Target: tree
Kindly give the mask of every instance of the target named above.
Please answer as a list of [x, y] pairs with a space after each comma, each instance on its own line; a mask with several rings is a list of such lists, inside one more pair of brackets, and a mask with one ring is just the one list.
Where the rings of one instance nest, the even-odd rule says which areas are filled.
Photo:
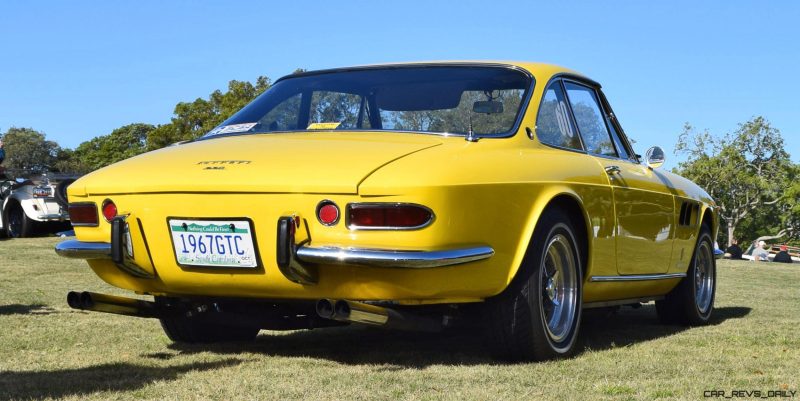
[[87, 172], [82, 167], [75, 154], [74, 150], [66, 148], [62, 148], [57, 152], [54, 164], [51, 170], [55, 172], [72, 173], [80, 173]]
[[6, 168], [22, 170], [29, 173], [42, 173], [48, 171], [54, 164], [58, 153], [60, 149], [59, 145], [55, 142], [47, 140], [45, 134], [37, 131], [31, 128], [23, 128], [11, 127], [2, 137], [6, 153], [6, 158], [4, 164]]
[[146, 145], [148, 134], [156, 128], [152, 125], [140, 123], [134, 123], [116, 129], [109, 134], [97, 137], [82, 143], [76, 148], [67, 162], [77, 172], [89, 172], [137, 155], [146, 151]]
[[268, 77], [260, 76], [253, 85], [251, 82], [231, 80], [228, 85], [228, 91], [223, 93], [219, 89], [210, 94], [208, 99], [197, 98], [194, 102], [179, 102], [174, 109], [174, 116], [169, 123], [156, 127], [147, 137], [146, 146], [148, 150], [152, 150], [167, 146], [177, 142], [194, 139], [199, 137], [214, 128], [250, 102], [271, 86]]
[[800, 239], [800, 182], [796, 182], [800, 174], [800, 165], [795, 165], [790, 170], [786, 186], [780, 201], [772, 207], [765, 207], [755, 210], [751, 216], [740, 224], [737, 228], [738, 235], [748, 238], [755, 238], [757, 242], [761, 240], [768, 241], [779, 238], [786, 242]]
[[[772, 127], [766, 119], [759, 116], [739, 125], [738, 131], [721, 137], [716, 137], [707, 131], [697, 132], [689, 123], [685, 125], [675, 149], [676, 153], [685, 153], [688, 157], [687, 161], [680, 163], [676, 172], [691, 179], [706, 190], [715, 200], [719, 207], [719, 216], [723, 225], [727, 230], [727, 242], [729, 246], [738, 226], [747, 219], [758, 213], [760, 209], [784, 207], [788, 201], [784, 190], [788, 185], [788, 180], [793, 168], [778, 129]], [[759, 224], [757, 230], [769, 230], [768, 225]]]

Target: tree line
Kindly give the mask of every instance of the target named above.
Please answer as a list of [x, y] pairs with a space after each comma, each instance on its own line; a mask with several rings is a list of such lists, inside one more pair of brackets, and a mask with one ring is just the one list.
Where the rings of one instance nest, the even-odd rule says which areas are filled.
[[686, 161], [680, 163], [674, 171], [703, 187], [717, 203], [721, 229], [719, 237], [720, 243], [730, 245], [734, 238], [750, 241], [775, 240], [782, 242], [798, 241], [800, 235], [800, 165], [793, 163], [785, 149], [783, 137], [778, 129], [772, 126], [768, 120], [760, 115], [740, 124], [735, 132], [723, 135], [715, 135], [707, 130], [699, 131], [686, 122], [674, 152], [687, 156]]
[[215, 90], [206, 98], [199, 98], [190, 102], [181, 102], [176, 105], [170, 123], [157, 125], [142, 123], [130, 124], [114, 129], [111, 133], [95, 137], [78, 145], [75, 149], [63, 148], [53, 141], [47, 139], [45, 133], [29, 128], [12, 127], [0, 135], [7, 154], [4, 164], [7, 169], [33, 173], [54, 172], [61, 172], [83, 174], [148, 151], [158, 149], [174, 143], [196, 138], [211, 130], [270, 87], [271, 82], [268, 77], [260, 76], [254, 82], [231, 80], [226, 91]]
[[[730, 244], [734, 238], [750, 240], [775, 239], [786, 242], [800, 239], [800, 165], [793, 163], [785, 149], [784, 141], [779, 130], [763, 117], [758, 116], [740, 124], [735, 132], [723, 135], [715, 135], [707, 130], [699, 131], [686, 122], [674, 152], [687, 158], [675, 168], [675, 172], [699, 184], [716, 200], [720, 220], [719, 244]], [[40, 132], [30, 128], [9, 128], [0, 138], [4, 142], [7, 156], [3, 166], [7, 168], [40, 173], [45, 171], [83, 174], [133, 156], [178, 142], [196, 138], [211, 130], [270, 87], [271, 81], [268, 77], [260, 76], [253, 82], [231, 80], [225, 92], [216, 90], [207, 97], [176, 104], [170, 123], [160, 125], [136, 123], [126, 125], [82, 143], [74, 149], [63, 148]]]

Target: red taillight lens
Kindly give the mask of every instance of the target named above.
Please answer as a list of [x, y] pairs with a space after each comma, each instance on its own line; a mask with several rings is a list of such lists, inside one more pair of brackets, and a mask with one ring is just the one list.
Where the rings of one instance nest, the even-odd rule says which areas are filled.
[[117, 216], [118, 211], [116, 206], [113, 201], [108, 199], [103, 202], [102, 209], [102, 213], [105, 219], [110, 222], [114, 218]]
[[371, 229], [410, 229], [421, 228], [429, 224], [433, 219], [433, 214], [431, 210], [423, 206], [410, 204], [352, 204], [348, 206], [348, 227], [356, 229], [362, 228]]
[[96, 204], [92, 203], [78, 203], [76, 204], [69, 204], [68, 208], [71, 224], [74, 226], [97, 226], [99, 222]]
[[317, 207], [317, 216], [319, 221], [323, 224], [329, 226], [334, 225], [339, 222], [340, 215], [340, 211], [337, 205], [331, 201], [326, 200], [321, 202]]

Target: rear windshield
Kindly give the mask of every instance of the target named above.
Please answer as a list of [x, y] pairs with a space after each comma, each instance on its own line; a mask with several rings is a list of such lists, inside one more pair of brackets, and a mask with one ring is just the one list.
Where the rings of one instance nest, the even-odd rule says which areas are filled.
[[327, 130], [404, 131], [464, 135], [470, 132], [482, 136], [504, 136], [513, 130], [524, 99], [531, 84], [531, 78], [520, 71], [502, 67], [451, 66], [427, 66], [421, 67], [374, 68], [318, 73], [282, 79], [244, 108], [203, 137], [232, 134]]

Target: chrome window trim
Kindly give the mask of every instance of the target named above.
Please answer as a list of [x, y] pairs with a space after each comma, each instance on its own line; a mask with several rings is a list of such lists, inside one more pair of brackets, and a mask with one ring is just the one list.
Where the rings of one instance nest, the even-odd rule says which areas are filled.
[[[570, 148], [552, 145], [539, 141], [537, 135], [537, 141], [544, 145], [558, 149], [598, 156], [602, 156], [630, 162], [638, 165], [642, 164], [640, 160], [617, 118], [613, 111], [607, 98], [602, 90], [602, 86], [597, 82], [585, 77], [579, 75], [567, 73], [558, 73], [552, 77], [545, 87], [544, 93], [553, 81], [560, 80], [562, 89], [566, 96], [566, 89], [563, 84], [565, 80], [586, 86], [594, 90], [597, 96], [601, 110], [606, 114], [604, 119], [607, 124], [612, 124], [629, 155], [629, 158], [621, 158], [617, 150], [617, 156], [598, 155], [585, 151], [585, 145], [583, 150], [578, 150]], [[574, 119], [570, 103], [570, 116], [577, 129], [577, 124]], [[583, 147], [583, 138], [579, 135], [580, 140]], [[611, 137], [614, 148], [616, 149], [616, 145]], [[611, 133], [609, 129], [609, 137]]]
[[[431, 208], [420, 204], [407, 202], [351, 202], [346, 205], [345, 212], [345, 225], [349, 230], [358, 231], [411, 231], [423, 229], [431, 225], [436, 219], [435, 214]], [[427, 210], [430, 214], [430, 218], [424, 223], [420, 225], [411, 227], [373, 226], [360, 226], [351, 224], [350, 219], [350, 211], [352, 208], [367, 207], [377, 207], [375, 206], [387, 207], [396, 207], [407, 206], [418, 207]]]
[[629, 161], [635, 164], [642, 164], [638, 157], [622, 127], [611, 107], [610, 103], [601, 88], [599, 86], [595, 89], [600, 98], [601, 104], [607, 114], [608, 123], [612, 125], [617, 132], [618, 136], [629, 155], [628, 159], [620, 159]]
[[590, 278], [590, 282], [616, 282], [637, 281], [660, 280], [682, 278], [686, 277], [686, 273], [669, 273], [667, 274], [654, 274], [634, 275], [612, 276], [593, 276]]
[[619, 157], [619, 153], [614, 142], [610, 129], [609, 129], [606, 115], [600, 116], [606, 129], [606, 132], [616, 155], [606, 155], [593, 153], [586, 150], [586, 145], [583, 143], [583, 139], [580, 127], [578, 125], [569, 95], [566, 83], [571, 83], [588, 89], [594, 93], [596, 104], [601, 114], [605, 113], [602, 103], [601, 97], [598, 92], [597, 87], [589, 83], [582, 80], [571, 77], [566, 77], [561, 79], [561, 83], [566, 97], [568, 101], [568, 107], [576, 128], [581, 138], [586, 153], [595, 156], [604, 156], [620, 160], [624, 160]]
[[[550, 79], [544, 87], [537, 111], [534, 117], [534, 127], [533, 131], [537, 142], [543, 145], [557, 149], [569, 151], [584, 154], [588, 153], [585, 149], [582, 136], [578, 130], [577, 124], [574, 120], [571, 110], [571, 106], [566, 94], [566, 89], [563, 84], [563, 79], [562, 75], [556, 75]], [[543, 101], [548, 89], [553, 84], [558, 84], [567, 102], [566, 106], [568, 109], [567, 117], [578, 135], [578, 141], [580, 144], [580, 148], [574, 148], [547, 143], [542, 141], [539, 136], [537, 131], [538, 127], [538, 121]]]

